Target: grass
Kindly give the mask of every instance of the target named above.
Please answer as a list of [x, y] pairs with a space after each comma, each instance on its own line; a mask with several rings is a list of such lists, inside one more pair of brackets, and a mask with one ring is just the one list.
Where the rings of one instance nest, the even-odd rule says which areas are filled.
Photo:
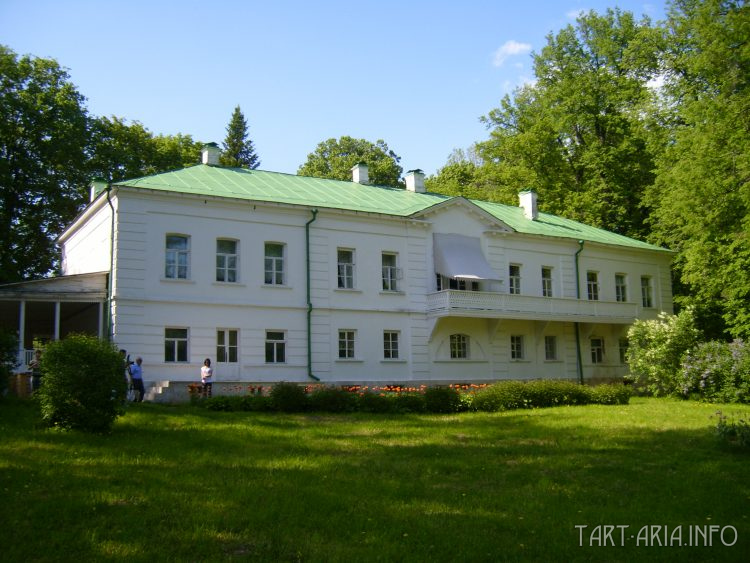
[[[32, 403], [7, 400], [0, 404], [0, 560], [9, 561], [419, 561], [567, 560], [572, 561], [741, 561], [750, 551], [750, 455], [720, 445], [712, 433], [717, 405], [637, 398], [630, 405], [569, 407], [487, 414], [433, 415], [285, 415], [270, 413], [216, 413], [188, 406], [135, 405], [116, 424], [111, 436], [97, 436], [40, 428]], [[648, 546], [633, 539], [644, 525], [683, 526], [713, 525], [733, 526], [739, 535], [735, 545], [725, 548], [716, 534], [710, 547]], [[610, 546], [588, 545], [596, 525], [627, 525], [625, 546]], [[722, 411], [750, 414], [750, 406], [723, 406]], [[581, 546], [578, 525], [588, 525]]]

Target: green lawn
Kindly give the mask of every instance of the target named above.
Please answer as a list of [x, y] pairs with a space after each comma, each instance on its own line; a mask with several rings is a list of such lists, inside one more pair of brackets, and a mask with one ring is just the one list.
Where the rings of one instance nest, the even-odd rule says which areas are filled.
[[[40, 428], [31, 403], [8, 400], [0, 403], [0, 561], [185, 561], [242, 560], [289, 561], [496, 561], [501, 560], [658, 561], [743, 561], [750, 552], [750, 455], [720, 445], [712, 433], [714, 411], [750, 415], [750, 408], [637, 398], [626, 406], [565, 407], [494, 414], [426, 415], [287, 415], [268, 413], [218, 413], [187, 406], [137, 405], [118, 421], [111, 436], [95, 436]], [[636, 538], [645, 526], [668, 526], [669, 536], [680, 525], [686, 544], [695, 527], [720, 526], [731, 543], [737, 530], [737, 543], [727, 548], [715, 532], [710, 547], [658, 546], [648, 527], [648, 542]], [[623, 526], [611, 535], [616, 546], [598, 546], [597, 525]]]

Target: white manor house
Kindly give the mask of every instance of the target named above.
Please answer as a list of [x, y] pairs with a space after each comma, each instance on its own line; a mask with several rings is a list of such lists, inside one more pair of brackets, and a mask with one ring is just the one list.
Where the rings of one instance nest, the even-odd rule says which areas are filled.
[[206, 146], [202, 165], [92, 188], [91, 202], [60, 237], [63, 277], [0, 286], [0, 309], [4, 322], [22, 333], [21, 370], [32, 354], [34, 342], [84, 330], [111, 337], [118, 347], [142, 358], [146, 381], [197, 382], [204, 358], [212, 359], [216, 382], [433, 383], [479, 382], [506, 379], [561, 378], [584, 382], [625, 376], [626, 329], [638, 318], [655, 318], [659, 311], [672, 311], [669, 250], [538, 211], [535, 192], [521, 192], [519, 207], [424, 192], [424, 175], [418, 170], [406, 174], [406, 190], [369, 185], [366, 165], [355, 166], [351, 182], [218, 166], [218, 147]]

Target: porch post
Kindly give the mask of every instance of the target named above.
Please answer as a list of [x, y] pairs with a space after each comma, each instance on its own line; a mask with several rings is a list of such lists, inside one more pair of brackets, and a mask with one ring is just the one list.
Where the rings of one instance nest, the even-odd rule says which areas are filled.
[[104, 335], [103, 326], [103, 316], [104, 310], [102, 301], [98, 301], [98, 321], [97, 325], [98, 331], [98, 337], [100, 340], [103, 339], [103, 333]]
[[21, 300], [19, 304], [19, 330], [18, 357], [19, 364], [22, 366], [25, 366], [25, 316], [26, 310], [25, 305], [25, 301]]
[[54, 331], [54, 340], [57, 341], [60, 339], [60, 326], [61, 306], [61, 302], [56, 300], [55, 305]]

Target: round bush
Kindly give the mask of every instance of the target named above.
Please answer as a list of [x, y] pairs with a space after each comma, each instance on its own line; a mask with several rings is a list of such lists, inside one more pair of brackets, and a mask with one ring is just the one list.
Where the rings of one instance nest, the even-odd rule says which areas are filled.
[[292, 413], [305, 411], [308, 407], [308, 398], [304, 388], [296, 383], [285, 382], [281, 382], [273, 385], [269, 396], [271, 407], [278, 411]]
[[315, 389], [309, 398], [310, 407], [313, 411], [335, 413], [354, 412], [357, 408], [357, 400], [354, 394], [336, 387], [326, 386]]
[[51, 426], [101, 433], [108, 432], [117, 417], [124, 413], [127, 385], [123, 360], [113, 344], [88, 335], [71, 335], [63, 340], [49, 343], [46, 347], [41, 359], [42, 385], [37, 394], [44, 422]]
[[363, 412], [374, 413], [389, 413], [395, 411], [395, 405], [394, 401], [390, 400], [384, 395], [367, 391], [359, 396], [359, 410]]
[[460, 396], [458, 391], [449, 387], [430, 387], [424, 391], [424, 403], [426, 411], [432, 413], [454, 413], [459, 411], [462, 405]]

